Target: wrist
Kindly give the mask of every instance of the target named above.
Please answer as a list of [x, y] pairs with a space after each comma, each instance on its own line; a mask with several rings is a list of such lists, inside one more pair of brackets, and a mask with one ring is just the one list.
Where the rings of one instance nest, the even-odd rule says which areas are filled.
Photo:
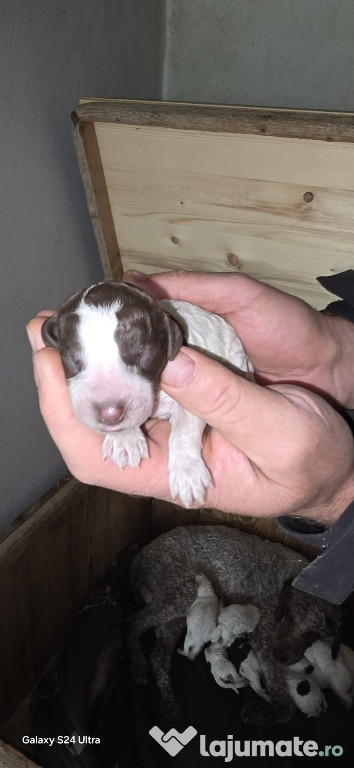
[[332, 376], [332, 395], [338, 403], [346, 409], [354, 409], [354, 324], [339, 317], [322, 316], [327, 322], [330, 333], [331, 341], [331, 360], [330, 369]]
[[314, 520], [329, 527], [333, 526], [342, 516], [343, 514], [352, 503], [354, 499], [354, 470], [352, 470], [346, 479], [340, 483], [340, 485], [333, 493], [328, 495], [326, 499], [322, 499], [316, 507], [307, 511], [303, 510], [304, 514], [300, 512], [299, 516], [307, 517], [309, 519]]

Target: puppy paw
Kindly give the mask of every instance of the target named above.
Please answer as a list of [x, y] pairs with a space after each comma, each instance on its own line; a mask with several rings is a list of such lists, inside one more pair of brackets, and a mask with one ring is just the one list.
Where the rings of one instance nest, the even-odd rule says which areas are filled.
[[191, 507], [194, 501], [203, 505], [207, 488], [212, 487], [212, 480], [209, 472], [202, 458], [198, 457], [185, 457], [178, 463], [170, 462], [169, 473], [169, 485], [172, 498], [176, 500], [178, 497], [184, 507]]
[[120, 468], [127, 466], [137, 467], [143, 458], [148, 458], [148, 448], [146, 439], [139, 427], [135, 429], [124, 431], [111, 435], [107, 435], [104, 440], [102, 448], [102, 455], [104, 459], [110, 459]]

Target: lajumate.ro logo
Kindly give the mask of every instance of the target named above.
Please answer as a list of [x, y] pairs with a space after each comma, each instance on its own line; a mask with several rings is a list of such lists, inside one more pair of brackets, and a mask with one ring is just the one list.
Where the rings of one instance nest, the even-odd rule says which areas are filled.
[[[343, 753], [343, 747], [339, 745], [326, 745], [321, 748], [316, 741], [310, 740], [305, 741], [297, 737], [287, 740], [279, 740], [275, 742], [271, 740], [238, 740], [232, 735], [227, 735], [226, 739], [208, 741], [206, 736], [202, 734], [199, 738], [200, 756], [205, 757], [223, 757], [225, 762], [231, 762], [234, 757], [302, 757], [341, 757]], [[174, 728], [165, 733], [156, 725], [148, 732], [171, 757], [175, 756], [191, 742], [197, 735], [197, 730], [191, 725], [181, 732]]]

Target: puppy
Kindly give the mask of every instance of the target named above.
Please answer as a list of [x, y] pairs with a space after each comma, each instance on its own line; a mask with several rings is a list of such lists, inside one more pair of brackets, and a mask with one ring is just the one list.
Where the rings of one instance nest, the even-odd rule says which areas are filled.
[[317, 681], [312, 677], [292, 672], [288, 672], [287, 677], [287, 686], [292, 699], [300, 711], [308, 717], [320, 717], [322, 713], [327, 712], [327, 704], [324, 696]]
[[247, 681], [256, 694], [269, 703], [271, 700], [269, 694], [268, 694], [263, 681], [263, 673], [258, 659], [251, 647], [247, 655], [241, 662], [238, 668], [238, 672], [241, 677]]
[[306, 658], [314, 667], [313, 677], [318, 681], [321, 688], [328, 687], [338, 696], [344, 707], [350, 709], [353, 703], [352, 686], [352, 678], [344, 657], [343, 652], [337, 654], [337, 658], [333, 658], [330, 644], [319, 640], [306, 649], [304, 654]]
[[232, 645], [236, 638], [252, 632], [257, 625], [260, 618], [260, 610], [255, 606], [249, 604], [243, 605], [233, 604], [225, 608], [221, 608], [218, 618], [217, 626], [210, 639], [214, 643], [220, 641], [224, 647], [228, 647]]
[[220, 642], [215, 642], [208, 646], [204, 652], [205, 658], [210, 668], [211, 673], [215, 681], [220, 687], [233, 690], [238, 694], [239, 688], [247, 686], [248, 682], [239, 675], [234, 665], [228, 657], [226, 650]]
[[187, 657], [191, 660], [194, 660], [210, 639], [215, 628], [218, 614], [219, 602], [211, 584], [203, 573], [196, 574], [197, 594], [196, 598], [187, 613], [187, 631], [183, 650], [178, 649], [179, 653]]
[[203, 503], [207, 489], [212, 486], [212, 479], [201, 455], [202, 439], [205, 423], [185, 410], [159, 389], [159, 378], [168, 361], [175, 358], [183, 343], [193, 346], [251, 377], [253, 369], [240, 341], [231, 327], [220, 317], [188, 303], [168, 300], [157, 302], [146, 292], [130, 284], [106, 281], [85, 289], [70, 298], [58, 313], [49, 318], [42, 327], [42, 337], [45, 344], [57, 348], [61, 356], [75, 415], [83, 424], [105, 436], [102, 451], [104, 459], [110, 459], [119, 467], [139, 465], [141, 460], [149, 458], [147, 442], [141, 427], [150, 417], [170, 420], [171, 428], [169, 443], [169, 482], [171, 497], [189, 508], [194, 502]]

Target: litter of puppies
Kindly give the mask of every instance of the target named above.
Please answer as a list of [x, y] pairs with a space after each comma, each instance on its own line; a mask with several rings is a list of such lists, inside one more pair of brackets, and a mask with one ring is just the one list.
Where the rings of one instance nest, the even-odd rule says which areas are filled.
[[[131, 584], [134, 594], [146, 604], [127, 620], [126, 637], [135, 679], [145, 682], [149, 665], [140, 646], [140, 636], [151, 627], [155, 629], [156, 643], [150, 659], [150, 666], [156, 681], [164, 713], [171, 719], [177, 719], [179, 713], [170, 678], [171, 658], [186, 629], [183, 648], [178, 651], [192, 661], [203, 653], [212, 677], [219, 687], [232, 689], [236, 694], [248, 685], [262, 702], [270, 709], [272, 722], [288, 722], [298, 710], [308, 717], [319, 717], [328, 710], [324, 691], [329, 688], [346, 708], [352, 707], [354, 687], [354, 652], [342, 642], [342, 608], [292, 588], [291, 581], [307, 564], [307, 560], [289, 548], [227, 526], [189, 526], [177, 528], [156, 538], [137, 554], [131, 568]], [[244, 651], [242, 660], [237, 663], [233, 649], [241, 643]]]

